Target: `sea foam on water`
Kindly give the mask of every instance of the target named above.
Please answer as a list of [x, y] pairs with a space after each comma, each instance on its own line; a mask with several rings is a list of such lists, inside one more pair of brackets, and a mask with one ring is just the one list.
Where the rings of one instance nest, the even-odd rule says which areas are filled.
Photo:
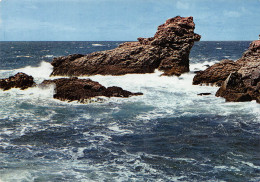
[[[157, 70], [150, 74], [129, 74], [121, 76], [103, 76], [99, 75], [79, 78], [89, 78], [105, 86], [119, 86], [132, 92], [141, 92], [145, 95], [126, 98], [108, 98], [103, 102], [96, 102], [85, 104], [74, 102], [69, 103], [53, 99], [54, 85], [46, 88], [35, 87], [24, 90], [14, 89], [0, 92], [0, 157], [1, 161], [0, 178], [3, 182], [16, 181], [108, 181], [191, 181], [259, 181], [257, 156], [259, 139], [260, 105], [253, 101], [244, 103], [227, 103], [223, 98], [215, 97], [216, 87], [191, 85], [195, 71], [204, 70], [222, 57], [221, 52], [229, 48], [226, 42], [202, 42], [195, 48], [196, 54], [192, 53], [190, 68], [191, 72], [175, 77], [161, 76], [162, 72]], [[10, 69], [0, 70], [0, 78], [5, 78], [19, 72], [23, 72], [34, 77], [37, 85], [46, 79], [53, 79], [61, 77], [50, 77], [53, 68], [49, 62], [43, 61], [37, 66], [21, 66], [17, 69]], [[232, 54], [223, 53], [224, 56], [238, 57], [242, 54], [236, 52]], [[212, 95], [198, 96], [197, 94], [207, 92]], [[54, 53], [50, 50], [49, 55], [59, 55], [62, 53]], [[64, 51], [70, 52], [65, 49], [69, 43], [64, 43]], [[92, 42], [87, 44], [83, 47], [91, 46]], [[209, 54], [214, 50], [216, 51], [215, 55]], [[232, 47], [240, 45], [236, 42]], [[202, 46], [203, 50], [196, 51]], [[221, 51], [215, 47], [222, 47]], [[39, 46], [40, 51], [44, 49]]]

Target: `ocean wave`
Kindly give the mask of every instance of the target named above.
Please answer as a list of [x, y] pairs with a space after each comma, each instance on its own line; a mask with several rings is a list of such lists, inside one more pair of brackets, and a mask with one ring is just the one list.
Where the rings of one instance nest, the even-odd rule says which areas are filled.
[[33, 56], [24, 55], [20, 55], [15, 57], [19, 58], [24, 57], [25, 58], [29, 58]]
[[102, 44], [92, 44], [92, 46], [95, 46], [93, 47], [98, 46], [106, 46]]
[[210, 66], [214, 65], [216, 63], [220, 61], [217, 60], [210, 60], [212, 61], [207, 61], [195, 63], [191, 63], [190, 66], [190, 71], [192, 72], [197, 71], [204, 70]]
[[125, 129], [119, 128], [121, 127], [117, 125], [119, 124], [113, 123], [112, 126], [109, 126], [108, 129], [116, 132], [124, 135], [125, 134], [129, 134], [133, 133], [133, 131]]
[[50, 58], [53, 58], [55, 56], [53, 55], [46, 55], [42, 57]]
[[[227, 116], [233, 113], [233, 109], [239, 110], [244, 114], [243, 109], [247, 110], [244, 103], [226, 103], [223, 98], [214, 97], [214, 95], [218, 88], [214, 87], [192, 85], [193, 73], [186, 73], [179, 77], [174, 76], [170, 77], [161, 76], [162, 72], [156, 70], [155, 73], [149, 74], [129, 74], [121, 76], [106, 76], [98, 75], [87, 77], [79, 77], [82, 78], [89, 78], [100, 83], [106, 87], [113, 86], [118, 86], [123, 88], [132, 92], [141, 92], [145, 94], [142, 96], [126, 98], [106, 98], [102, 103], [95, 102], [95, 99], [89, 104], [93, 106], [105, 106], [117, 104], [118, 105], [128, 103], [140, 103], [144, 105], [144, 107], [150, 107], [150, 109], [145, 110], [132, 117], [146, 121], [153, 119], [171, 116], [173, 115], [178, 116], [198, 114], [202, 113], [206, 111], [213, 114], [217, 114]], [[61, 78], [59, 77], [50, 77], [52, 70], [51, 64], [47, 62], [42, 62], [39, 67], [35, 67], [27, 66], [27, 67], [15, 70], [15, 72], [23, 72], [34, 77], [36, 82], [40, 83], [45, 79], [50, 79]], [[215, 63], [205, 61], [207, 62], [191, 64], [191, 70], [206, 68], [206, 65], [211, 65]], [[259, 107], [255, 102], [251, 102], [248, 106], [253, 110], [256, 117], [260, 117]], [[55, 99], [55, 102], [64, 105], [82, 105], [82, 104], [75, 102], [66, 103]], [[197, 96], [198, 93], [213, 93], [207, 97], [203, 96]], [[201, 107], [197, 107], [195, 103], [200, 103]], [[44, 93], [44, 90], [40, 91]], [[27, 93], [22, 91], [21, 91], [23, 93]], [[210, 106], [214, 105], [214, 107]]]
[[52, 65], [48, 62], [42, 61], [38, 67], [27, 66], [23, 68], [17, 69], [16, 68], [15, 72], [22, 72], [27, 74], [33, 76], [36, 82], [39, 83], [45, 79], [47, 79], [49, 78], [51, 73], [53, 69]]

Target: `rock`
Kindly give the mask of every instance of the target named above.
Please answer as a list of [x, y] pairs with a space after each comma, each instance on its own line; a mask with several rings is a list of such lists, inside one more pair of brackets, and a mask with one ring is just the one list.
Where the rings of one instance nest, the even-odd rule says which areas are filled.
[[245, 77], [251, 78], [249, 74], [254, 73], [254, 77], [258, 79], [260, 60], [259, 62], [260, 56], [260, 40], [256, 40], [251, 43], [248, 50], [243, 54], [242, 58], [236, 61], [228, 60], [223, 60], [209, 67], [205, 70], [196, 72], [196, 74], [193, 79], [193, 84], [196, 85], [200, 84], [201, 85], [212, 85], [221, 86], [222, 84], [227, 78], [230, 74], [231, 73], [238, 71]]
[[62, 57], [54, 58], [52, 64], [54, 68], [51, 75], [68, 76], [97, 75], [95, 74], [110, 75], [121, 75], [131, 73], [151, 73], [158, 69], [164, 72], [164, 75], [179, 75], [189, 71], [189, 54], [194, 42], [200, 40], [200, 35], [194, 33], [195, 25], [192, 17], [183, 17], [177, 16], [177, 17], [169, 19], [163, 24], [159, 26], [157, 31], [153, 38], [138, 38], [138, 42], [127, 42], [112, 50], [96, 52], [86, 55], [73, 55]]
[[252, 99], [252, 97], [247, 92], [247, 87], [246, 89], [242, 79], [242, 75], [237, 72], [233, 72], [235, 73], [231, 73], [228, 77], [224, 82], [216, 94], [217, 97], [224, 97], [228, 102], [232, 101], [234, 102], [238, 102], [251, 101]]
[[229, 74], [238, 70], [238, 69], [242, 66], [238, 64], [231, 60], [222, 60], [221, 62], [217, 63], [212, 66], [208, 67], [206, 70], [197, 72], [193, 79], [193, 84], [196, 85], [200, 84], [201, 85], [205, 84], [206, 85], [212, 85], [221, 86], [222, 84], [226, 79], [229, 75]]
[[8, 78], [2, 79], [0, 79], [0, 89], [7, 90], [11, 89], [12, 88], [20, 88], [22, 90], [26, 89], [30, 87], [35, 86], [35, 83], [33, 77], [21, 72], [20, 72], [15, 75]]
[[211, 93], [198, 93], [200, 94], [196, 94], [199, 96], [211, 95]]
[[39, 86], [44, 87], [51, 84], [55, 84], [55, 91], [54, 98], [64, 101], [76, 101], [83, 102], [81, 103], [87, 102], [92, 98], [100, 96], [111, 97], [127, 97], [139, 95], [142, 95], [142, 93], [134, 93], [121, 89], [123, 88], [117, 87], [109, 87], [107, 88], [97, 82], [93, 81], [89, 79], [79, 79], [76, 77], [72, 77], [74, 78], [63, 78], [52, 80], [47, 80], [43, 81]]
[[242, 102], [247, 101], [256, 100], [256, 102], [260, 103], [260, 40], [256, 40], [251, 43], [247, 51], [243, 55], [240, 59], [235, 62], [229, 60], [225, 60], [212, 66], [208, 68], [204, 71], [198, 72], [195, 76], [193, 80], [193, 84], [214, 83], [218, 86], [222, 85], [217, 92], [216, 96], [224, 97], [227, 101]]
[[225, 82], [225, 86], [224, 84], [215, 95], [225, 97], [227, 101], [247, 101], [256, 100], [259, 104], [260, 102], [260, 40], [256, 40], [251, 43], [248, 50], [243, 54], [242, 58], [235, 62], [240, 65], [241, 65], [240, 69], [236, 72], [235, 73], [231, 73], [230, 75]]

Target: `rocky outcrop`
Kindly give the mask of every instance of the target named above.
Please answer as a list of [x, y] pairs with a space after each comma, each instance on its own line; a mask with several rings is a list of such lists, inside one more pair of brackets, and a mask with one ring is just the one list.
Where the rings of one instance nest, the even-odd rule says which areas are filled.
[[86, 55], [73, 55], [55, 58], [52, 63], [53, 67], [53, 71], [51, 75], [68, 76], [97, 75], [95, 74], [110, 75], [121, 75], [131, 73], [152, 73], [156, 69], [163, 71], [165, 75], [179, 75], [189, 71], [189, 54], [194, 42], [200, 40], [200, 35], [194, 33], [195, 25], [192, 17], [183, 17], [177, 16], [177, 17], [169, 19], [163, 24], [159, 26], [157, 31], [153, 38], [138, 38], [138, 42], [127, 42], [112, 50], [96, 52]]
[[238, 70], [241, 66], [242, 65], [239, 65], [233, 61], [231, 60], [223, 60], [218, 63], [217, 63], [203, 71], [200, 71], [196, 72], [196, 74], [193, 79], [193, 84], [196, 85], [200, 84], [201, 85], [212, 85], [221, 86], [223, 82], [224, 82], [229, 75], [229, 74]]
[[214, 83], [219, 86], [221, 85], [220, 89], [217, 91], [216, 96], [224, 97], [228, 101], [233, 101], [238, 102], [255, 100], [260, 104], [260, 40], [256, 40], [251, 43], [248, 50], [243, 54], [242, 58], [234, 62], [227, 60], [225, 60], [210, 67], [204, 71], [199, 72], [194, 78], [193, 84]]
[[0, 79], [0, 89], [7, 90], [11, 89], [12, 88], [19, 88], [23, 90], [36, 85], [35, 84], [33, 77], [21, 72], [20, 72], [15, 75], [8, 78], [2, 79]]
[[52, 80], [47, 80], [43, 81], [39, 86], [44, 87], [48, 85], [53, 84], [55, 85], [55, 93], [53, 97], [60, 100], [65, 101], [78, 101], [83, 103], [87, 102], [92, 98], [100, 96], [111, 97], [128, 97], [133, 96], [142, 95], [142, 93], [134, 93], [121, 89], [123, 88], [112, 86], [114, 87], [109, 87], [107, 88], [96, 82], [89, 79], [79, 79], [76, 77], [72, 77], [74, 78], [63, 78]]
[[243, 82], [242, 75], [236, 72], [233, 73], [232, 72], [224, 82], [218, 91], [217, 90], [216, 96], [224, 97], [226, 100], [227, 101], [241, 102], [246, 101], [250, 101], [253, 99], [247, 91], [247, 89], [244, 84]]

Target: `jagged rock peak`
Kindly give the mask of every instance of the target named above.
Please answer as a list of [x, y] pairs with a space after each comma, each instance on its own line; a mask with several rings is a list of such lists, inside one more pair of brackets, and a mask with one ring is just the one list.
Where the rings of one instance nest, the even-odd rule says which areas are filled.
[[179, 75], [189, 71], [189, 54], [194, 42], [200, 40], [200, 35], [194, 33], [195, 24], [192, 17], [183, 17], [177, 16], [177, 17], [169, 19], [163, 24], [159, 26], [157, 31], [153, 37], [149, 38], [138, 38], [138, 42], [127, 42], [120, 45], [116, 49], [111, 50], [96, 52], [86, 55], [73, 55], [54, 58], [52, 64], [54, 68], [51, 75], [64, 76], [73, 76], [94, 75], [98, 74], [105, 75], [121, 75], [131, 73], [151, 73], [158, 69], [164, 72], [164, 75]]

